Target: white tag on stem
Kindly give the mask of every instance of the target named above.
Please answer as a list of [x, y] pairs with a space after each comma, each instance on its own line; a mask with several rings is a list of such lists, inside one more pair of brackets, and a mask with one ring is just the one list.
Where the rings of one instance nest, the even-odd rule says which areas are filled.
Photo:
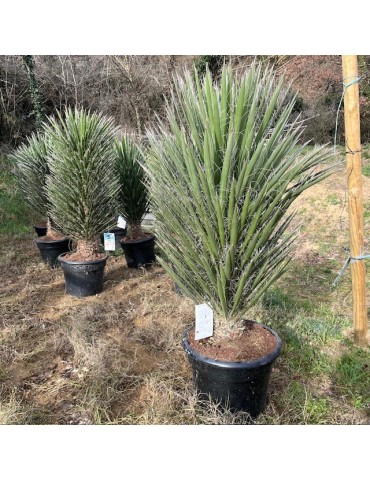
[[118, 215], [117, 226], [118, 227], [123, 229], [126, 228], [126, 220], [120, 215]]
[[104, 235], [104, 250], [108, 251], [115, 251], [116, 247], [115, 242], [115, 234], [113, 233], [109, 233], [105, 232]]
[[195, 305], [195, 340], [199, 340], [205, 338], [213, 336], [213, 310], [209, 305], [205, 304]]

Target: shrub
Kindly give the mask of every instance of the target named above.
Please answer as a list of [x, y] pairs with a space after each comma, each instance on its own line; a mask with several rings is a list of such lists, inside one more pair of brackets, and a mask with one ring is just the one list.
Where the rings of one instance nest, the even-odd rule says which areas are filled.
[[47, 142], [43, 133], [37, 133], [30, 136], [27, 141], [19, 147], [9, 156], [11, 161], [14, 162], [14, 171], [18, 185], [23, 195], [23, 197], [30, 207], [35, 210], [40, 217], [46, 219], [48, 208], [48, 201], [45, 188], [46, 178], [49, 173], [49, 169], [47, 161]]
[[167, 108], [168, 131], [163, 123], [148, 135], [150, 146], [146, 169], [149, 174], [152, 210], [156, 218], [159, 248], [165, 253], [158, 260], [183, 292], [197, 303], [209, 303], [214, 310], [216, 331], [227, 331], [240, 323], [247, 310], [253, 306], [270, 285], [285, 272], [298, 231], [287, 230], [295, 213], [288, 213], [289, 207], [302, 192], [330, 174], [335, 167], [331, 165], [319, 169], [320, 163], [327, 163], [331, 156], [326, 149], [318, 148], [309, 151], [299, 144], [302, 128], [301, 122], [289, 120], [295, 104], [295, 98], [285, 103], [289, 90], [283, 88], [283, 79], [276, 83], [272, 71], [253, 65], [245, 76], [238, 80], [230, 68], [223, 68], [220, 84], [213, 83], [209, 71], [202, 80], [197, 73], [187, 73], [184, 80], [177, 78], [172, 99]]
[[115, 173], [113, 143], [117, 131], [112, 120], [100, 114], [87, 111], [68, 108], [65, 112], [64, 118], [59, 112], [57, 118], [51, 117], [45, 129], [50, 145], [48, 158], [50, 173], [46, 183], [50, 204], [50, 213], [57, 225], [61, 226], [67, 235], [77, 242], [77, 255], [83, 259], [90, 259], [97, 255], [100, 235], [102, 231], [106, 231], [114, 225], [117, 200], [118, 183]]
[[119, 210], [127, 222], [130, 228], [130, 235], [132, 239], [143, 237], [143, 232], [141, 228], [142, 221], [145, 215], [149, 210], [149, 199], [146, 181], [146, 176], [141, 164], [143, 161], [143, 154], [135, 141], [127, 135], [115, 143], [116, 166], [116, 170], [120, 188], [118, 192]]

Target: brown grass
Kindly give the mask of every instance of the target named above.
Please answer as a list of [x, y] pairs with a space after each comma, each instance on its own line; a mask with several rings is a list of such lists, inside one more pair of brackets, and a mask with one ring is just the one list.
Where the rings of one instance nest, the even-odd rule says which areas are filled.
[[[182, 332], [193, 323], [194, 306], [190, 300], [175, 293], [172, 282], [158, 265], [144, 271], [129, 269], [121, 255], [108, 257], [103, 292], [96, 296], [78, 299], [65, 294], [63, 274], [60, 269], [51, 270], [41, 262], [38, 250], [30, 233], [26, 236], [2, 236], [0, 248], [0, 272], [2, 281], [0, 289], [0, 378], [2, 385], [0, 400], [0, 423], [7, 424], [201, 424], [248, 424], [250, 420], [247, 415], [222, 412], [211, 401], [199, 406], [193, 389], [191, 371], [181, 345]], [[340, 287], [340, 297], [325, 281], [313, 283], [308, 269], [316, 268], [316, 275], [320, 276], [320, 269], [330, 261], [338, 271], [346, 257], [347, 233], [345, 202], [345, 174], [341, 172], [307, 192], [297, 202], [298, 216], [304, 222], [294, 261], [296, 271], [281, 280], [281, 287], [287, 292], [293, 292], [297, 299], [329, 305], [335, 313], [348, 314], [351, 305], [347, 275]], [[326, 413], [314, 413], [318, 423], [365, 423], [364, 416], [332, 392], [330, 378], [322, 375], [307, 380], [305, 387], [307, 395], [298, 402], [293, 389], [289, 391], [292, 380], [285, 358], [280, 358], [273, 371], [269, 403], [265, 413], [258, 420], [259, 424], [310, 423], [314, 399], [320, 394], [339, 407]], [[364, 177], [364, 202], [370, 203], [370, 179]], [[301, 275], [297, 275], [297, 266], [302, 268]], [[365, 236], [369, 239], [367, 222]], [[257, 307], [254, 313], [263, 315]], [[335, 349], [332, 343], [327, 349]]]

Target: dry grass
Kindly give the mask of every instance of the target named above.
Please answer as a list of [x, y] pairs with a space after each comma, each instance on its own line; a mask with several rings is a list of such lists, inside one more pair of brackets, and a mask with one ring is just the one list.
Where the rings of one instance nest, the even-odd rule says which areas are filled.
[[[212, 402], [198, 403], [193, 388], [190, 367], [181, 345], [182, 332], [193, 323], [193, 303], [175, 293], [172, 282], [157, 264], [148, 270], [129, 270], [121, 255], [110, 256], [107, 263], [103, 293], [96, 296], [80, 299], [65, 295], [63, 275], [60, 269], [50, 270], [42, 263], [31, 233], [27, 235], [2, 235], [0, 241], [0, 271], [2, 282], [0, 289], [0, 379], [2, 383], [0, 398], [0, 424], [61, 424], [186, 425], [205, 424], [232, 425], [252, 423], [247, 415], [222, 411]], [[345, 275], [337, 291], [330, 287], [346, 256], [345, 249], [347, 242], [344, 207], [344, 172], [307, 191], [297, 204], [303, 224], [301, 238], [290, 271], [250, 315], [276, 327], [285, 342], [283, 354], [276, 363], [272, 374], [268, 406], [255, 424], [368, 424], [368, 413], [366, 359], [351, 343], [351, 304], [349, 274]], [[370, 204], [370, 179], [364, 177], [365, 204]], [[369, 238], [369, 217], [367, 217], [365, 236]]]

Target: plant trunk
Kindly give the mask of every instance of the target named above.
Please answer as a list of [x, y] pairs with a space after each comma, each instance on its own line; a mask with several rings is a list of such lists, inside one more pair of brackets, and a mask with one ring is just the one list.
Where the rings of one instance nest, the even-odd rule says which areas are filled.
[[130, 238], [133, 240], [137, 239], [142, 238], [144, 237], [144, 233], [142, 229], [140, 224], [134, 224], [130, 225]]
[[227, 318], [223, 316], [216, 316], [214, 320], [214, 331], [213, 340], [218, 339], [223, 340], [221, 339], [226, 339], [239, 330], [240, 334], [244, 329], [244, 325], [245, 321], [244, 319], [237, 319]]
[[47, 229], [46, 236], [49, 237], [53, 238], [58, 239], [64, 238], [64, 236], [59, 233], [54, 227], [52, 220], [51, 221], [50, 217], [47, 217]]
[[99, 240], [79, 240], [77, 244], [76, 253], [75, 251], [75, 256], [81, 257], [81, 259], [94, 259], [101, 256], [100, 255], [99, 249], [100, 245]]

